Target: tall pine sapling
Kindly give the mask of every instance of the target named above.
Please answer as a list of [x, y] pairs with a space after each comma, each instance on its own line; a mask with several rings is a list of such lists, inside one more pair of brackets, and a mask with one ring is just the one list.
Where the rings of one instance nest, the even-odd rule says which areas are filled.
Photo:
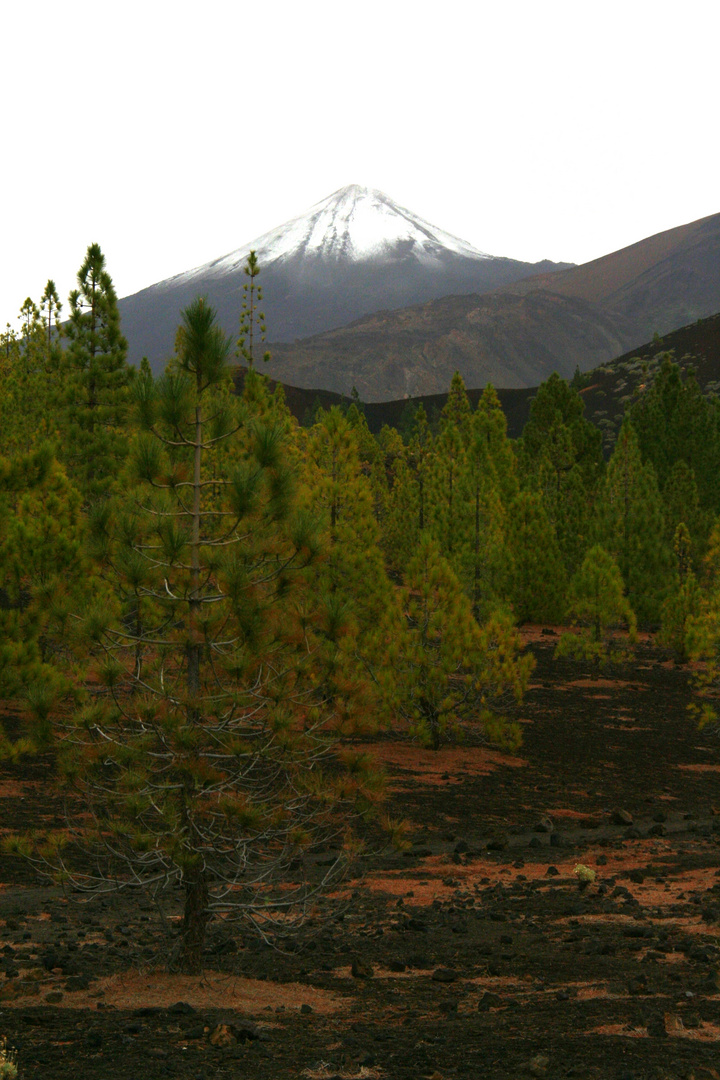
[[[70, 850], [47, 848], [41, 856], [80, 888], [92, 890], [147, 888], [161, 900], [179, 886], [183, 897], [182, 923], [173, 965], [186, 972], [200, 971], [208, 923], [217, 915], [242, 917], [267, 936], [288, 925], [288, 912], [304, 911], [320, 888], [339, 877], [344, 865], [345, 810], [375, 797], [364, 758], [347, 754], [342, 763], [335, 754], [335, 723], [351, 705], [348, 694], [328, 700], [326, 671], [334, 662], [342, 630], [307, 587], [307, 567], [317, 553], [313, 522], [293, 505], [293, 478], [284, 461], [281, 430], [257, 423], [229, 393], [229, 345], [207, 303], [198, 299], [184, 312], [175, 368], [156, 384], [146, 368], [134, 389], [143, 433], [136, 441], [131, 461], [139, 486], [112, 508], [108, 501], [98, 504], [92, 521], [97, 555], [104, 567], [105, 583], [84, 622], [94, 660], [85, 689], [85, 704], [59, 739], [63, 773], [95, 817], [96, 831], [76, 830], [75, 838], [96, 863], [73, 864]], [[305, 857], [317, 844], [334, 845], [338, 858], [313, 877], [302, 874]]]
[[69, 344], [65, 359], [66, 369], [61, 401], [62, 421], [65, 427], [63, 450], [68, 468], [89, 502], [107, 495], [127, 453], [127, 438], [123, 429], [127, 418], [128, 394], [134, 371], [126, 363], [127, 343], [121, 332], [116, 293], [99, 244], [91, 244], [77, 276], [78, 287], [69, 296], [70, 316], [65, 328]]

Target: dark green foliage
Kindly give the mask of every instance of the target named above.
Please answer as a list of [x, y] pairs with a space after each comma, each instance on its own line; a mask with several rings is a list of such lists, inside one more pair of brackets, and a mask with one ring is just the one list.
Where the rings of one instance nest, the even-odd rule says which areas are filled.
[[590, 541], [592, 516], [597, 486], [603, 472], [602, 439], [599, 430], [584, 417], [584, 402], [576, 390], [554, 373], [547, 382], [541, 385], [531, 407], [529, 420], [525, 427], [519, 448], [520, 466], [526, 485], [534, 487], [541, 492], [550, 519], [554, 526], [567, 571], [572, 574], [577, 568]]
[[127, 453], [127, 439], [123, 428], [127, 422], [128, 390], [134, 372], [126, 363], [127, 343], [121, 332], [117, 299], [111, 278], [105, 267], [105, 259], [98, 244], [91, 244], [77, 276], [78, 286], [69, 296], [70, 317], [66, 327], [68, 347], [63, 364], [63, 380], [58, 392], [63, 434], [62, 453], [69, 472], [89, 502], [108, 493]]
[[626, 421], [623, 425], [600, 491], [595, 528], [598, 540], [616, 560], [626, 586], [628, 599], [640, 623], [659, 623], [662, 604], [667, 592], [671, 553], [666, 538], [663, 508], [653, 465], [642, 462], [637, 436], [631, 424]]
[[536, 492], [522, 491], [509, 509], [508, 546], [511, 562], [506, 586], [517, 619], [521, 622], [556, 622], [562, 618], [565, 606], [566, 572], [554, 528], [548, 516], [541, 496]]
[[679, 366], [673, 361], [672, 354], [665, 354], [659, 370], [648, 389], [631, 408], [629, 417], [636, 432], [642, 458], [654, 466], [660, 488], [664, 489], [677, 462], [682, 461], [694, 472], [701, 505], [714, 513], [720, 512], [720, 410], [716, 400], [704, 397], [691, 370], [684, 379]]
[[625, 595], [624, 584], [617, 563], [601, 546], [595, 545], [586, 553], [581, 566], [571, 581], [568, 590], [568, 614], [573, 623], [577, 623], [581, 629], [579, 633], [563, 635], [556, 651], [556, 656], [572, 656], [600, 661], [612, 658], [614, 652], [609, 649], [608, 631], [620, 625], [628, 628], [630, 643], [636, 641], [636, 618]]

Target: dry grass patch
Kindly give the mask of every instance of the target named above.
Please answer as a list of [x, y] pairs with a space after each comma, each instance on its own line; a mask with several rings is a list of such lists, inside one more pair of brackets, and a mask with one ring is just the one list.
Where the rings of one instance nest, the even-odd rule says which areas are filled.
[[301, 1075], [309, 1080], [328, 1080], [332, 1077], [342, 1080], [375, 1080], [383, 1075], [383, 1071], [375, 1067], [361, 1067], [357, 1070], [338, 1070], [328, 1063], [320, 1062], [314, 1067], [303, 1070]]

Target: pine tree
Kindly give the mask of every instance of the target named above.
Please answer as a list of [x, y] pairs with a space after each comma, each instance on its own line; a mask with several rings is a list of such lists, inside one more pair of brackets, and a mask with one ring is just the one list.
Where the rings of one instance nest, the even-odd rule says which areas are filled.
[[682, 523], [688, 530], [692, 543], [691, 557], [693, 564], [699, 565], [706, 549], [711, 521], [711, 514], [702, 510], [694, 470], [683, 459], [678, 459], [671, 469], [662, 492], [666, 534], [667, 539], [673, 542], [678, 526]]
[[126, 363], [127, 343], [121, 332], [117, 299], [111, 278], [105, 267], [105, 258], [98, 244], [91, 244], [77, 276], [78, 287], [69, 296], [70, 316], [66, 328], [69, 345], [65, 360], [66, 368], [63, 401], [63, 423], [66, 432], [63, 451], [69, 472], [89, 501], [107, 495], [127, 453], [127, 440], [123, 427], [127, 419], [128, 391], [133, 372]]
[[659, 637], [660, 642], [672, 648], [679, 662], [684, 663], [690, 658], [688, 636], [688, 631], [691, 621], [699, 617], [702, 606], [702, 593], [692, 568], [693, 548], [690, 532], [684, 522], [680, 522], [676, 527], [673, 539], [673, 551], [675, 559], [675, 570], [669, 594], [663, 603], [662, 612], [661, 631]]
[[503, 719], [497, 711], [507, 696], [521, 697], [533, 666], [532, 657], [520, 655], [521, 642], [508, 617], [498, 613], [481, 628], [473, 617], [469, 601], [438, 544], [425, 532], [407, 569], [400, 596], [407, 627], [390, 645], [390, 678], [387, 684], [387, 692], [397, 714], [408, 723], [411, 732], [436, 751], [449, 732], [457, 733], [466, 725], [472, 726], [504, 746], [517, 746], [520, 740], [519, 727]]
[[386, 664], [386, 637], [399, 617], [393, 592], [386, 573], [380, 543], [380, 531], [372, 487], [360, 460], [357, 434], [337, 406], [322, 415], [311, 432], [308, 447], [308, 480], [313, 516], [326, 518], [328, 532], [324, 557], [318, 569], [315, 587], [334, 611], [342, 612], [352, 632], [352, 649], [344, 656], [348, 672], [353, 672], [359, 682], [362, 670], [377, 672]]
[[596, 528], [597, 539], [607, 551], [615, 557], [626, 586], [628, 599], [639, 620], [646, 622], [659, 622], [662, 602], [666, 593], [670, 562], [661, 500], [653, 466], [642, 462], [637, 437], [631, 424], [626, 421], [623, 425], [602, 486], [598, 502]]
[[459, 429], [462, 435], [466, 435], [470, 420], [472, 409], [468, 398], [464, 381], [457, 370], [452, 378], [447, 400], [441, 412], [441, 427], [454, 425]]
[[684, 377], [670, 352], [661, 356], [660, 367], [650, 386], [629, 411], [628, 418], [637, 434], [638, 443], [643, 460], [653, 465], [661, 490], [665, 487], [676, 462], [683, 461], [694, 470], [701, 506], [716, 513], [720, 510], [720, 414], [717, 403], [703, 396], [692, 369]]
[[[266, 335], [265, 313], [257, 309], [263, 298], [262, 288], [257, 281], [260, 274], [260, 268], [256, 253], [253, 249], [249, 254], [244, 267], [244, 273], [248, 280], [243, 284], [243, 297], [237, 355], [252, 369], [255, 364], [255, 354], [256, 338], [259, 338], [260, 344], [264, 344]], [[270, 353], [266, 350], [261, 357], [265, 363], [270, 360]]]
[[29, 452], [0, 457], [0, 696], [18, 700], [29, 721], [21, 740], [22, 746], [45, 744], [50, 738], [49, 709], [65, 684], [63, 672], [73, 660], [68, 647], [68, 621], [73, 602], [77, 602], [81, 584], [85, 585], [87, 568], [83, 548], [83, 526], [80, 516], [80, 499], [54, 458], [50, 444], [41, 441]]
[[176, 365], [156, 384], [147, 369], [134, 385], [142, 434], [135, 440], [130, 466], [139, 486], [95, 505], [92, 520], [93, 549], [105, 570], [82, 622], [93, 660], [84, 683], [84, 707], [75, 712], [58, 748], [64, 776], [95, 816], [94, 845], [84, 827], [72, 835], [98, 862], [72, 863], [72, 848], [41, 852], [80, 889], [143, 888], [153, 889], [159, 900], [171, 885], [181, 885], [185, 903], [175, 964], [185, 972], [200, 970], [207, 924], [217, 913], [242, 916], [266, 936], [342, 870], [342, 856], [314, 883], [287, 868], [318, 842], [342, 844], [344, 813], [361, 797], [372, 797], [363, 759], [350, 756], [324, 769], [333, 756], [335, 723], [350, 707], [350, 688], [328, 700], [327, 673], [335, 668], [342, 628], [310, 587], [309, 568], [318, 551], [313, 521], [294, 503], [292, 470], [284, 464], [282, 428], [267, 427], [229, 394], [228, 358], [231, 347], [204, 300], [197, 300], [184, 312]]
[[46, 360], [46, 337], [39, 310], [31, 299], [27, 297], [20, 310], [21, 336], [9, 330], [6, 336], [4, 354], [0, 359], [0, 414], [2, 418], [0, 453], [28, 453], [46, 438], [54, 442], [57, 431], [52, 390], [48, 380]]
[[581, 566], [571, 581], [568, 590], [568, 613], [572, 621], [588, 627], [585, 634], [571, 634], [563, 635], [556, 651], [557, 656], [575, 656], [599, 659], [604, 659], [608, 656], [606, 637], [608, 630], [620, 623], [627, 626], [631, 643], [636, 640], [636, 618], [625, 595], [622, 576], [615, 560], [600, 545], [595, 545], [586, 553]]
[[549, 519], [541, 497], [537, 492], [521, 491], [511, 506], [508, 519], [508, 554], [511, 561], [507, 589], [518, 622], [558, 621], [562, 617], [567, 579], [562, 557], [553, 526]]
[[498, 490], [504, 507], [507, 508], [518, 494], [518, 462], [513, 446], [507, 436], [507, 419], [497, 394], [492, 384], [487, 384], [479, 400], [473, 420], [473, 437], [480, 437], [485, 444], [487, 455], [492, 464]]
[[463, 477], [459, 487], [463, 497], [456, 527], [458, 535], [453, 563], [471, 601], [473, 615], [479, 623], [498, 605], [503, 579], [507, 575], [506, 538], [507, 519], [502, 500], [502, 484], [496, 471], [496, 464], [502, 469], [505, 463], [498, 457], [498, 447], [489, 436], [487, 412], [481, 410], [472, 415], [469, 425], [466, 450], [463, 461]]
[[434, 451], [428, 472], [428, 492], [427, 513], [429, 530], [438, 541], [445, 556], [452, 561], [459, 545], [458, 526], [463, 510], [463, 503], [467, 496], [463, 483], [466, 464], [465, 430], [453, 420], [445, 419], [434, 445]]
[[52, 279], [48, 279], [41, 301], [40, 309], [46, 335], [46, 357], [48, 366], [54, 366], [59, 358], [59, 340], [61, 332], [60, 315], [62, 308], [55, 283]]
[[588, 546], [596, 489], [603, 470], [600, 431], [584, 417], [584, 403], [579, 393], [555, 373], [539, 389], [531, 404], [530, 417], [524, 429], [519, 449], [522, 470], [526, 485], [541, 492], [550, 519], [554, 527], [568, 574], [574, 572]]

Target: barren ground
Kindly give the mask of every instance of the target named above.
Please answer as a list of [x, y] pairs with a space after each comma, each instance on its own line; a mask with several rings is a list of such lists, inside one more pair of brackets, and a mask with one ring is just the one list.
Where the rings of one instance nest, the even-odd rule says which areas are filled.
[[[522, 1076], [720, 1080], [720, 740], [697, 731], [687, 715], [688, 675], [645, 645], [633, 666], [599, 674], [586, 665], [552, 661], [552, 636], [528, 634], [538, 660], [532, 688], [519, 711], [525, 743], [513, 757], [469, 742], [434, 753], [383, 735], [371, 745], [390, 776], [390, 811], [411, 821], [412, 850], [374, 858], [363, 877], [347, 884], [348, 901], [327, 922], [303, 929], [294, 952], [284, 954], [218, 927], [213, 933], [203, 978], [167, 976], [161, 962], [174, 928], [161, 925], [151, 904], [120, 899], [82, 906], [41, 882], [15, 857], [0, 857], [0, 1031], [17, 1050], [23, 1080], [131, 1078], [193, 1080], [357, 1077], [514, 1080]], [[51, 823], [57, 813], [49, 761], [0, 769], [1, 829]], [[580, 863], [595, 871], [595, 880], [581, 888], [574, 868]], [[631, 816], [632, 824], [619, 822], [617, 809]]]

